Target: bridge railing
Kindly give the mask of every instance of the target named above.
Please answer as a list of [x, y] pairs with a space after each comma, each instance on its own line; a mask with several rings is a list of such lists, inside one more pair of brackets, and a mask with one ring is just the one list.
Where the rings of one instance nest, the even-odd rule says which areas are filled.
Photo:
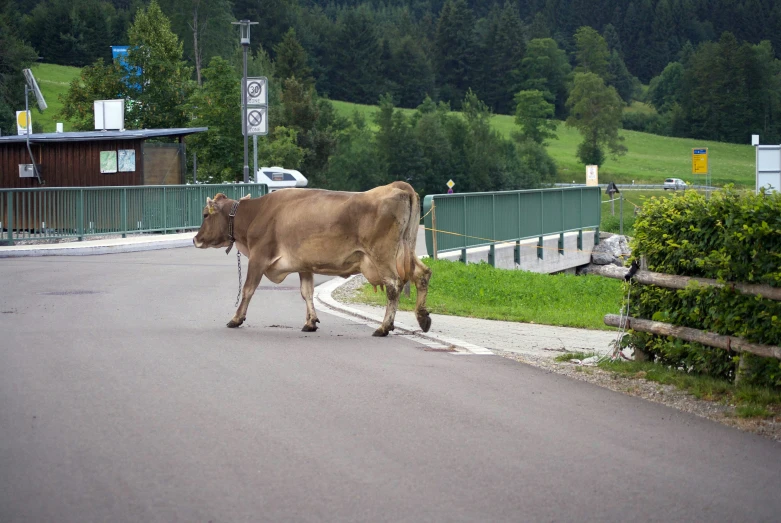
[[582, 237], [585, 230], [594, 230], [594, 244], [599, 244], [599, 228], [601, 216], [601, 187], [573, 187], [499, 192], [429, 195], [425, 197], [423, 207], [427, 253], [434, 258], [439, 253], [462, 250], [462, 258], [466, 260], [466, 248], [488, 246], [492, 249], [496, 244], [538, 238], [538, 257], [543, 258], [543, 237], [558, 234], [559, 238], [559, 252], [563, 253], [564, 233], [578, 231], [578, 248], [582, 248]]
[[230, 198], [237, 199], [247, 194], [256, 197], [266, 194], [268, 190], [266, 184], [205, 184], [199, 185], [132, 186], [106, 187], [71, 187], [20, 189], [0, 189], [0, 239], [12, 245], [19, 240], [49, 240], [75, 237], [81, 240], [86, 236], [105, 235], [126, 235], [131, 233], [180, 231], [198, 229], [202, 221], [202, 211], [207, 198], [221, 192]]

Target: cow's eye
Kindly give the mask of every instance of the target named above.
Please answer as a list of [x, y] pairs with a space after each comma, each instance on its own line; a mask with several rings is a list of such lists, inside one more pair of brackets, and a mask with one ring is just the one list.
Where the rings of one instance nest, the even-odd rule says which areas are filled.
[[204, 213], [203, 216], [204, 220], [205, 219], [207, 218], [209, 214], [208, 213]]

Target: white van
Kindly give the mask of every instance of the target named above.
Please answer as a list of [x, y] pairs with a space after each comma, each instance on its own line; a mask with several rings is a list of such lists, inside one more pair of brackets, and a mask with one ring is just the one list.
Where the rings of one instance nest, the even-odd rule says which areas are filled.
[[262, 183], [267, 185], [270, 193], [284, 188], [299, 187], [306, 187], [309, 181], [299, 171], [291, 169], [287, 169], [277, 166], [272, 167], [263, 167], [259, 168], [255, 179], [256, 183]]

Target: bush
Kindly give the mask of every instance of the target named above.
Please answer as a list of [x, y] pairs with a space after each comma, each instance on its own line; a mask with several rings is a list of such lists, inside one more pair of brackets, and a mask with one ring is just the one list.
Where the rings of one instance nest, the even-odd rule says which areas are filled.
[[[707, 198], [692, 191], [678, 197], [648, 200], [634, 225], [633, 254], [645, 256], [649, 270], [669, 274], [711, 278], [722, 281], [764, 284], [781, 288], [781, 195], [741, 195], [728, 188]], [[693, 284], [681, 291], [643, 285], [634, 293], [630, 309], [631, 316], [660, 321], [744, 338], [752, 342], [771, 345], [781, 345], [781, 303], [760, 297], [740, 294], [729, 288], [704, 287]], [[629, 343], [671, 365], [682, 366], [690, 371], [728, 378], [735, 377], [737, 359], [733, 353], [680, 340], [635, 332], [629, 339]], [[778, 360], [752, 357], [744, 362], [742, 378], [760, 385], [781, 386], [781, 367]]]

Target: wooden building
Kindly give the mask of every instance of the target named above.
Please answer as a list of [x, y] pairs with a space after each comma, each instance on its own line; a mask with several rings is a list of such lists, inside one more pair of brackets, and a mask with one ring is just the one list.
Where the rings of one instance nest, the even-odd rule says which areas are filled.
[[[194, 133], [207, 131], [205, 127], [191, 128], [141, 130], [44, 133], [30, 135], [30, 150], [25, 136], [0, 136], [0, 188], [73, 187], [100, 186], [167, 185], [184, 183], [185, 155], [184, 137]], [[34, 156], [41, 178], [40, 182], [31, 171], [23, 169], [25, 164], [31, 164], [30, 151]], [[174, 143], [146, 142], [152, 138], [167, 138], [176, 139]]]

